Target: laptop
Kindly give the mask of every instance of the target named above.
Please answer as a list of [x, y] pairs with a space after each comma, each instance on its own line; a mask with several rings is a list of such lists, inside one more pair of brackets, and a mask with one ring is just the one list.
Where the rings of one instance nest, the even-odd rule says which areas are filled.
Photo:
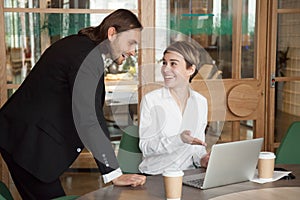
[[186, 185], [202, 189], [206, 189], [235, 183], [247, 181], [253, 179], [256, 168], [263, 141], [263, 138], [254, 139], [232, 142], [213, 145], [211, 151], [210, 157], [207, 168], [205, 173], [195, 174], [191, 175], [187, 175], [183, 177], [183, 184]]

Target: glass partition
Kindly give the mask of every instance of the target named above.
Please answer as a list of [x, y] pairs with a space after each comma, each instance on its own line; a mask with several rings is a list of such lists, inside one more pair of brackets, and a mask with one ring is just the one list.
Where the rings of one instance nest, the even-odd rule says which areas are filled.
[[255, 19], [256, 5], [256, 0], [243, 0], [243, 6], [242, 27], [242, 39], [241, 44], [242, 42], [241, 49], [242, 54], [241, 59], [242, 57], [241, 64], [241, 78], [254, 78], [254, 45], [255, 37], [254, 39], [255, 33], [255, 25], [256, 17]]
[[16, 84], [20, 84], [38, 60], [45, 49], [49, 47], [53, 43], [58, 40], [69, 35], [75, 34], [82, 28], [90, 26], [95, 26], [99, 24], [107, 14], [74, 14], [52, 13], [31, 13], [9, 12], [5, 12], [5, 19], [6, 24], [5, 29], [5, 35], [7, 58], [7, 75], [8, 83]]
[[298, 0], [278, 0], [278, 8], [281, 9], [290, 9], [299, 8], [299, 4]]
[[4, 6], [8, 8], [46, 8], [44, 7], [51, 8], [69, 8], [90, 9], [116, 9], [120, 8], [135, 9], [138, 7], [137, 0], [125, 0], [121, 1], [117, 0], [109, 0], [111, 1], [103, 0], [41, 0], [4, 0]]
[[[159, 16], [156, 20], [156, 23], [165, 25], [165, 27], [191, 38], [201, 44], [211, 56], [219, 70], [222, 71], [222, 78], [232, 78], [232, 48], [233, 20], [233, 9], [232, 5], [234, 2], [230, 0], [199, 1], [193, 0], [171, 0], [169, 1], [165, 1], [168, 5], [166, 12], [159, 12]], [[254, 78], [254, 44], [255, 24], [256, 0], [242, 0], [242, 26], [240, 31], [242, 32], [241, 43], [241, 78]], [[166, 45], [179, 38], [175, 36], [166, 38]], [[156, 56], [156, 60], [161, 59], [161, 52], [158, 52]], [[168, 21], [166, 22], [160, 18], [166, 19]]]
[[[300, 77], [300, 20], [299, 22], [300, 13], [291, 13], [287, 14], [278, 14], [278, 26], [276, 70], [276, 77], [293, 78]], [[289, 126], [293, 121], [300, 121], [300, 81], [296, 80], [290, 80], [286, 79], [286, 81], [277, 82], [275, 87], [276, 91], [275, 108], [276, 112], [275, 135], [275, 142], [280, 142], [285, 133], [286, 133]], [[279, 6], [285, 8], [292, 6], [295, 8], [300, 8], [300, 2], [296, 1], [287, 1], [284, 3], [281, 1], [279, 1]]]
[[[137, 9], [137, 0], [131, 0], [121, 1], [114, 0], [109, 2], [101, 0], [97, 1], [93, 0], [51, 0], [47, 1], [31, 0], [4, 0], [4, 8], [12, 8], [8, 11], [4, 12], [6, 52], [7, 56], [6, 62], [7, 64], [7, 83], [16, 85], [21, 84], [24, 79], [38, 60], [43, 52], [47, 48], [53, 43], [58, 40], [69, 35], [75, 34], [81, 29], [85, 27], [99, 25], [104, 18], [114, 9], [122, 8], [131, 9]], [[108, 66], [106, 72], [106, 81], [112, 82], [113, 81], [132, 81], [132, 84], [137, 84], [136, 78], [137, 76], [137, 56], [128, 59], [122, 66], [118, 67], [114, 65]], [[31, 11], [21, 12], [23, 8], [63, 8], [60, 14], [58, 9], [53, 13], [49, 13], [49, 10], [41, 10], [41, 12], [29, 12]], [[64, 13], [63, 9], [72, 8], [77, 9], [74, 13]], [[77, 11], [78, 9], [87, 9], [84, 14]], [[99, 9], [90, 14], [89, 9]], [[11, 95], [13, 91], [8, 93]], [[103, 8], [103, 13], [100, 12]]]

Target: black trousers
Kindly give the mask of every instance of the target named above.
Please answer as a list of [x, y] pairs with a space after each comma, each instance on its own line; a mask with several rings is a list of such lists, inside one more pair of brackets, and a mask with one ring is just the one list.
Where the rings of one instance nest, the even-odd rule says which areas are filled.
[[15, 185], [23, 200], [46, 200], [51, 199], [62, 196], [66, 196], [60, 181], [59, 178], [56, 180], [52, 182], [48, 183], [43, 182], [38, 179], [14, 162], [11, 155], [4, 150], [0, 148], [0, 152], [9, 169], [10, 173]]

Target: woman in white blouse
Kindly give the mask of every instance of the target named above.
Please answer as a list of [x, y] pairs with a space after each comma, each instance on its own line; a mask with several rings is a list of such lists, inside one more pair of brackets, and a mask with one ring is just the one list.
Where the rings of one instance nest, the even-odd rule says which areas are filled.
[[165, 50], [161, 70], [164, 80], [164, 87], [153, 91], [146, 94], [141, 101], [140, 124], [139, 128], [140, 140], [139, 146], [143, 154], [143, 160], [138, 168], [142, 173], [154, 175], [163, 173], [166, 170], [183, 170], [190, 169], [201, 166], [206, 168], [210, 155], [206, 152], [205, 131], [207, 124], [207, 113], [208, 111], [206, 98], [190, 88], [190, 82], [197, 73], [203, 62], [202, 58], [205, 53], [203, 49], [200, 45], [184, 41], [179, 41], [172, 44]]

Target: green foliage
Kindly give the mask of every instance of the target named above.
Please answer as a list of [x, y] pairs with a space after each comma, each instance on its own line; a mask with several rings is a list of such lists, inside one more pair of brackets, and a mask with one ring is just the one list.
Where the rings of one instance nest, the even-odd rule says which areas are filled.
[[129, 56], [126, 60], [123, 66], [123, 70], [126, 71], [127, 71], [131, 68], [129, 67], [135, 67], [135, 63], [136, 63], [133, 58], [132, 56]]

